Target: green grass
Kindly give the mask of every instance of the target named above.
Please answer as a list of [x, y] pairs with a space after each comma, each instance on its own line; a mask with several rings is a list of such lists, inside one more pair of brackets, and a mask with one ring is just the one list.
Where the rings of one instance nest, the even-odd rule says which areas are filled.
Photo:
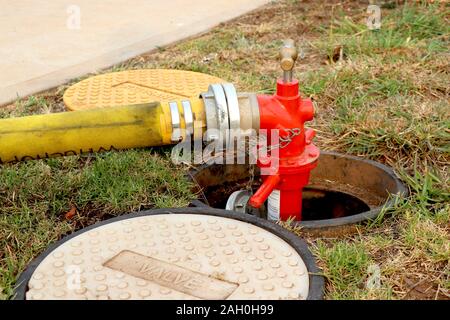
[[[12, 288], [19, 271], [23, 269], [37, 253], [42, 251], [51, 243], [68, 233], [101, 220], [124, 213], [153, 208], [186, 206], [192, 198], [191, 187], [182, 170], [177, 170], [165, 155], [160, 155], [149, 150], [133, 150], [125, 152], [106, 153], [95, 156], [58, 158], [3, 166], [0, 171], [0, 247], [6, 248], [0, 252], [0, 287], [4, 288], [2, 294], [8, 297], [12, 294]], [[77, 207], [77, 215], [71, 220], [65, 219], [65, 214], [73, 206]]]
[[380, 54], [386, 55], [394, 49], [409, 48], [416, 46], [428, 45], [428, 52], [442, 52], [447, 50], [446, 46], [436, 38], [448, 35], [450, 28], [445, 19], [446, 12], [440, 9], [438, 4], [430, 4], [414, 5], [406, 3], [405, 5], [391, 13], [386, 17], [382, 16], [382, 24], [380, 29], [372, 31], [367, 28], [364, 19], [357, 21], [347, 15], [341, 10], [336, 13], [337, 17], [330, 28], [322, 30], [329, 33], [329, 43], [333, 43], [342, 45], [346, 48], [346, 53], [352, 57], [369, 56]]
[[[366, 157], [392, 166], [410, 190], [410, 196], [396, 199], [394, 207], [384, 211], [373, 223], [358, 227], [358, 234], [337, 238], [307, 238], [326, 279], [326, 299], [450, 299], [450, 196], [449, 165], [450, 161], [449, 66], [448, 58], [449, 10], [443, 5], [418, 4], [394, 5], [392, 9], [382, 8], [382, 25], [379, 31], [369, 31], [365, 24], [366, 1], [352, 1], [343, 6], [334, 1], [321, 4], [295, 1], [276, 1], [258, 11], [221, 26], [202, 36], [136, 58], [115, 66], [111, 70], [150, 68], [175, 68], [209, 73], [235, 83], [240, 91], [274, 92], [276, 77], [280, 75], [277, 57], [281, 37], [291, 37], [299, 42], [306, 56], [297, 64], [296, 75], [300, 80], [302, 93], [313, 98], [316, 104], [316, 118], [310, 125], [318, 131], [316, 143], [322, 148]], [[185, 171], [171, 163], [165, 149], [130, 151], [29, 162], [0, 167], [0, 243], [0, 298], [10, 298], [16, 278], [29, 262], [51, 243], [74, 230], [112, 216], [148, 208], [185, 206], [191, 197], [190, 185], [184, 177]], [[0, 118], [63, 111], [62, 95], [68, 84], [55, 90], [17, 101], [14, 108], [0, 109]], [[374, 270], [380, 270], [380, 286], [374, 288], [367, 285], [372, 278]], [[330, 61], [330, 55], [339, 46], [343, 49], [343, 59], [336, 62]], [[77, 208], [77, 214], [71, 221], [63, 218], [73, 205]], [[302, 235], [302, 230], [293, 230]]]
[[328, 296], [329, 299], [369, 299], [371, 295], [376, 294], [377, 298], [387, 299], [391, 298], [392, 292], [389, 287], [373, 287], [366, 285], [370, 280], [372, 275], [371, 270], [378, 267], [371, 258], [363, 243], [347, 242], [340, 242], [332, 246], [330, 246], [319, 240], [316, 244], [315, 254], [328, 262], [323, 272], [328, 280], [330, 294]]
[[[383, 16], [381, 31], [368, 31], [361, 20], [341, 16], [334, 21], [328, 29], [328, 39], [317, 39], [316, 45], [323, 54], [328, 56], [337, 45], [343, 46], [346, 59], [306, 75], [307, 92], [318, 99], [319, 106], [319, 128], [323, 131], [320, 137], [325, 147], [371, 158], [392, 165], [410, 190], [410, 197], [400, 200], [370, 226], [360, 228], [360, 235], [349, 239], [326, 240], [326, 246], [320, 241], [315, 244], [315, 253], [323, 263], [325, 276], [328, 280], [328, 297], [333, 299], [364, 298], [449, 298], [449, 283], [450, 269], [449, 260], [450, 240], [448, 224], [450, 220], [450, 208], [448, 166], [450, 158], [450, 124], [448, 96], [448, 12], [435, 5], [405, 5]], [[360, 283], [369, 276], [366, 269], [369, 258], [376, 261], [381, 269], [383, 290], [372, 292]], [[429, 288], [413, 295], [414, 285], [422, 284], [423, 279], [428, 280]], [[380, 238], [382, 243], [383, 255], [379, 258]]]

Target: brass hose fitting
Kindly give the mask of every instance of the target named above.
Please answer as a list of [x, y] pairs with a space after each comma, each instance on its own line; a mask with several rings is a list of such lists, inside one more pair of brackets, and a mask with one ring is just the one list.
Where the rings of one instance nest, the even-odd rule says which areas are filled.
[[284, 41], [284, 42], [282, 47], [280, 51], [281, 67], [283, 71], [283, 80], [285, 83], [292, 82], [293, 75], [292, 71], [296, 60], [298, 56], [298, 52], [293, 39], [288, 39]]

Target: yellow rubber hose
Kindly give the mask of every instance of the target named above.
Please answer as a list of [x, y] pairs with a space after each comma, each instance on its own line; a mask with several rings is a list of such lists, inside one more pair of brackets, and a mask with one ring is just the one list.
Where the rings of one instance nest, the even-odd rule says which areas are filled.
[[[0, 163], [4, 163], [85, 153], [142, 147], [158, 146], [172, 144], [171, 138], [172, 128], [170, 110], [168, 103], [153, 102], [145, 104], [79, 111], [5, 119], [0, 120]], [[190, 100], [190, 101], [198, 129], [200, 122], [201, 130], [205, 128], [205, 116], [203, 103], [201, 99]], [[177, 102], [181, 120], [181, 128], [185, 128], [183, 113], [181, 102]]]

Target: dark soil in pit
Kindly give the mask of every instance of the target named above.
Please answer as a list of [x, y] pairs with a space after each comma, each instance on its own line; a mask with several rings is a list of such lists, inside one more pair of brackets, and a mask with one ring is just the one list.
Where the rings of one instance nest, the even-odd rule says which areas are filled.
[[370, 210], [369, 206], [361, 200], [353, 196], [346, 193], [336, 191], [308, 188], [303, 189], [303, 204], [302, 215], [303, 220], [319, 220], [337, 218], [358, 214]]
[[[303, 220], [319, 220], [337, 218], [354, 215], [370, 210], [370, 208], [365, 202], [354, 196], [343, 192], [329, 190], [316, 188], [310, 188], [306, 187], [303, 191], [303, 197], [302, 201], [303, 211], [302, 210]], [[200, 200], [205, 202], [210, 206], [214, 208], [224, 209], [229, 196], [235, 191], [248, 188], [248, 179], [236, 182], [223, 184], [219, 187], [210, 187], [203, 190], [203, 194], [200, 193]], [[252, 186], [253, 193], [257, 190], [261, 182], [254, 182]], [[203, 199], [206, 198], [207, 202]]]

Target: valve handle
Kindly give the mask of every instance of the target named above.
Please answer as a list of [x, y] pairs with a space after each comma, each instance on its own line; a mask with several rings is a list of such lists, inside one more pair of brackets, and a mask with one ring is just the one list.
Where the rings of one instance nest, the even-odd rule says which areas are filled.
[[281, 58], [280, 64], [283, 71], [283, 80], [286, 84], [286, 82], [292, 82], [293, 75], [292, 71], [296, 60], [298, 56], [298, 52], [294, 40], [290, 39], [284, 40], [284, 42], [282, 47], [280, 51], [280, 60]]

